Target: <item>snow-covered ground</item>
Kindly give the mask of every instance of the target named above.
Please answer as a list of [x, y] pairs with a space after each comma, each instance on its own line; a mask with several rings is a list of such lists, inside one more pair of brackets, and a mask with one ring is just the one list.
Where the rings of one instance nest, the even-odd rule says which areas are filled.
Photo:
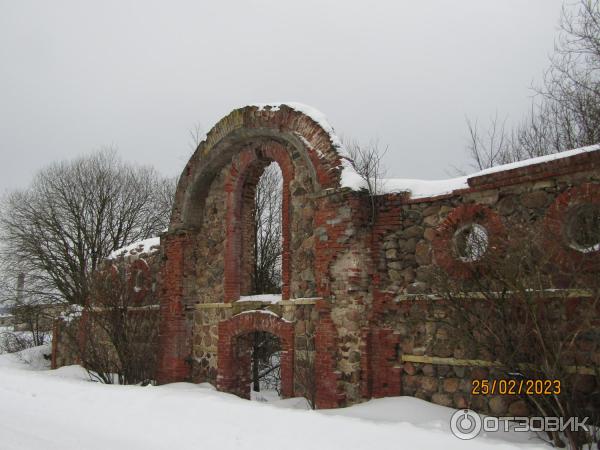
[[200, 449], [219, 450], [242, 449], [301, 449], [346, 450], [371, 449], [456, 449], [499, 450], [523, 448], [530, 449], [549, 449], [542, 442], [527, 434], [497, 434], [478, 437], [471, 441], [460, 441], [449, 432], [449, 419], [454, 410], [408, 397], [379, 399], [345, 409], [322, 411], [306, 411], [304, 399], [289, 399], [267, 403], [246, 401], [231, 395], [217, 392], [211, 386], [180, 383], [156, 387], [112, 386], [90, 382], [84, 370], [77, 365], [49, 371], [43, 354], [49, 352], [48, 346], [26, 350], [20, 358], [13, 354], [0, 356], [0, 450], [37, 449], [51, 450], [138, 449]]

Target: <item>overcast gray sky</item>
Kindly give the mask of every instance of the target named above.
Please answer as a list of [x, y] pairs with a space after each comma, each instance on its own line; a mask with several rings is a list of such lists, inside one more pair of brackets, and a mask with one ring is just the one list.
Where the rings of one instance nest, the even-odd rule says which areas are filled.
[[528, 87], [541, 76], [556, 37], [562, 0], [469, 0], [321, 1], [239, 0], [139, 2], [119, 1], [58, 1], [0, 0], [0, 191], [25, 186], [36, 171], [54, 160], [68, 158], [112, 144], [126, 160], [151, 164], [168, 176], [180, 173], [190, 152], [188, 131], [200, 122], [206, 131], [231, 109], [252, 102], [296, 101], [308, 104], [324, 112], [339, 134], [365, 141], [375, 137], [390, 149], [385, 162], [390, 176], [433, 179], [446, 177], [451, 165], [467, 167], [465, 116], [484, 122], [496, 113], [516, 119], [527, 112], [532, 93]]

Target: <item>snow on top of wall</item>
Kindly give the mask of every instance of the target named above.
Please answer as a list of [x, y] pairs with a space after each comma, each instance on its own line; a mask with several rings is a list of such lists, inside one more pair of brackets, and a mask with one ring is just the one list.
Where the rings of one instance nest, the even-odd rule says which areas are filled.
[[[454, 191], [468, 188], [468, 179], [471, 178], [514, 169], [570, 157], [582, 153], [600, 150], [600, 144], [589, 146], [520, 161], [490, 168], [465, 176], [440, 180], [427, 180], [396, 178], [381, 179], [377, 190], [383, 194], [409, 192], [412, 199], [424, 198], [450, 194]], [[347, 150], [324, 114], [311, 106], [295, 102], [281, 102], [251, 105], [257, 107], [261, 110], [268, 108], [272, 110], [278, 110], [281, 106], [285, 105], [310, 117], [316, 122], [329, 134], [332, 143], [341, 157], [342, 170], [340, 183], [341, 187], [345, 187], [355, 190], [367, 189], [366, 181], [357, 173], [353, 166]]]
[[108, 257], [108, 259], [116, 259], [120, 257], [127, 257], [141, 254], [142, 253], [150, 254], [155, 252], [159, 249], [160, 245], [160, 237], [154, 237], [136, 242], [122, 248], [113, 251]]
[[382, 180], [381, 193], [390, 193], [409, 192], [411, 198], [423, 198], [436, 196], [440, 195], [449, 194], [456, 190], [463, 189], [468, 187], [468, 176], [442, 180], [397, 179], [386, 179]]
[[[449, 194], [456, 190], [469, 188], [468, 180], [472, 178], [515, 169], [566, 158], [580, 154], [600, 150], [600, 144], [597, 144], [576, 149], [515, 162], [490, 168], [465, 176], [442, 180], [427, 180], [392, 178], [379, 180], [378, 192], [383, 194], [409, 192], [412, 199], [432, 197]], [[343, 168], [341, 186], [356, 190], [367, 189], [366, 181], [357, 173], [348, 161], [343, 161]]]
[[309, 117], [317, 123], [330, 137], [333, 146], [337, 149], [341, 156], [347, 157], [347, 153], [340, 138], [337, 135], [325, 115], [320, 111], [313, 107], [297, 102], [276, 102], [272, 103], [259, 103], [248, 106], [256, 106], [260, 110], [269, 109], [276, 112], [280, 107], [284, 105]]
[[[266, 110], [277, 111], [284, 105], [309, 117], [317, 123], [330, 137], [332, 143], [342, 158], [348, 158], [348, 154], [340, 138], [338, 137], [333, 128], [323, 113], [315, 108], [298, 102], [273, 102], [271, 103], [251, 103], [240, 107], [240, 108], [251, 107], [256, 107], [259, 111]], [[206, 132], [201, 136], [199, 136], [198, 142], [202, 142], [206, 141], [208, 133]], [[305, 145], [310, 146], [310, 143], [302, 136], [298, 135]], [[325, 156], [319, 152], [319, 158]]]
[[[466, 176], [440, 180], [427, 180], [396, 178], [381, 179], [378, 186], [378, 192], [382, 194], [397, 193], [410, 193], [410, 198], [415, 199], [431, 197], [450, 194], [454, 191], [468, 188], [468, 179], [476, 177], [565, 158], [587, 152], [600, 150], [600, 144], [589, 146], [544, 156], [529, 159], [486, 169]], [[256, 103], [245, 106], [256, 107], [260, 110], [278, 111], [283, 105], [302, 113], [314, 120], [329, 136], [331, 141], [341, 158], [341, 173], [340, 186], [357, 191], [367, 189], [367, 183], [355, 170], [348, 152], [343, 143], [323, 113], [315, 108], [298, 102], [274, 102], [270, 103]], [[299, 136], [307, 146], [311, 145], [303, 137]], [[323, 157], [323, 153], [318, 156]]]
[[257, 294], [255, 295], [241, 296], [238, 301], [243, 302], [259, 301], [263, 302], [276, 303], [282, 300], [282, 294]]
[[494, 167], [480, 171], [480, 172], [470, 175], [469, 178], [515, 169], [527, 166], [566, 158], [584, 153], [600, 150], [600, 143], [588, 146], [562, 152], [528, 159]]

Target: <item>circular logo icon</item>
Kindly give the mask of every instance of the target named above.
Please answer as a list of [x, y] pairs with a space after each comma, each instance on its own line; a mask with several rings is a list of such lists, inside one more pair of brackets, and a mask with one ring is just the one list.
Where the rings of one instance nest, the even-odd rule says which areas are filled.
[[480, 432], [482, 428], [482, 421], [480, 416], [475, 412], [469, 409], [465, 409], [461, 410], [458, 410], [452, 415], [450, 424], [452, 433], [461, 440], [469, 440], [475, 438]]

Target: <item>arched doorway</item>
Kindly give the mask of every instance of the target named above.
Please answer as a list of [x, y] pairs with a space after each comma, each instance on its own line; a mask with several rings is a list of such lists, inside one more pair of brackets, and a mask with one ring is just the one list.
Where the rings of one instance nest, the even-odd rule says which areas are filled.
[[[229, 392], [244, 398], [250, 398], [252, 390], [265, 388], [271, 391], [275, 390], [280, 397], [285, 398], [293, 396], [293, 364], [294, 358], [293, 337], [294, 333], [293, 324], [283, 320], [269, 311], [253, 311], [239, 314], [219, 324], [219, 350], [217, 388], [222, 391]], [[276, 370], [278, 375], [267, 377]]]

